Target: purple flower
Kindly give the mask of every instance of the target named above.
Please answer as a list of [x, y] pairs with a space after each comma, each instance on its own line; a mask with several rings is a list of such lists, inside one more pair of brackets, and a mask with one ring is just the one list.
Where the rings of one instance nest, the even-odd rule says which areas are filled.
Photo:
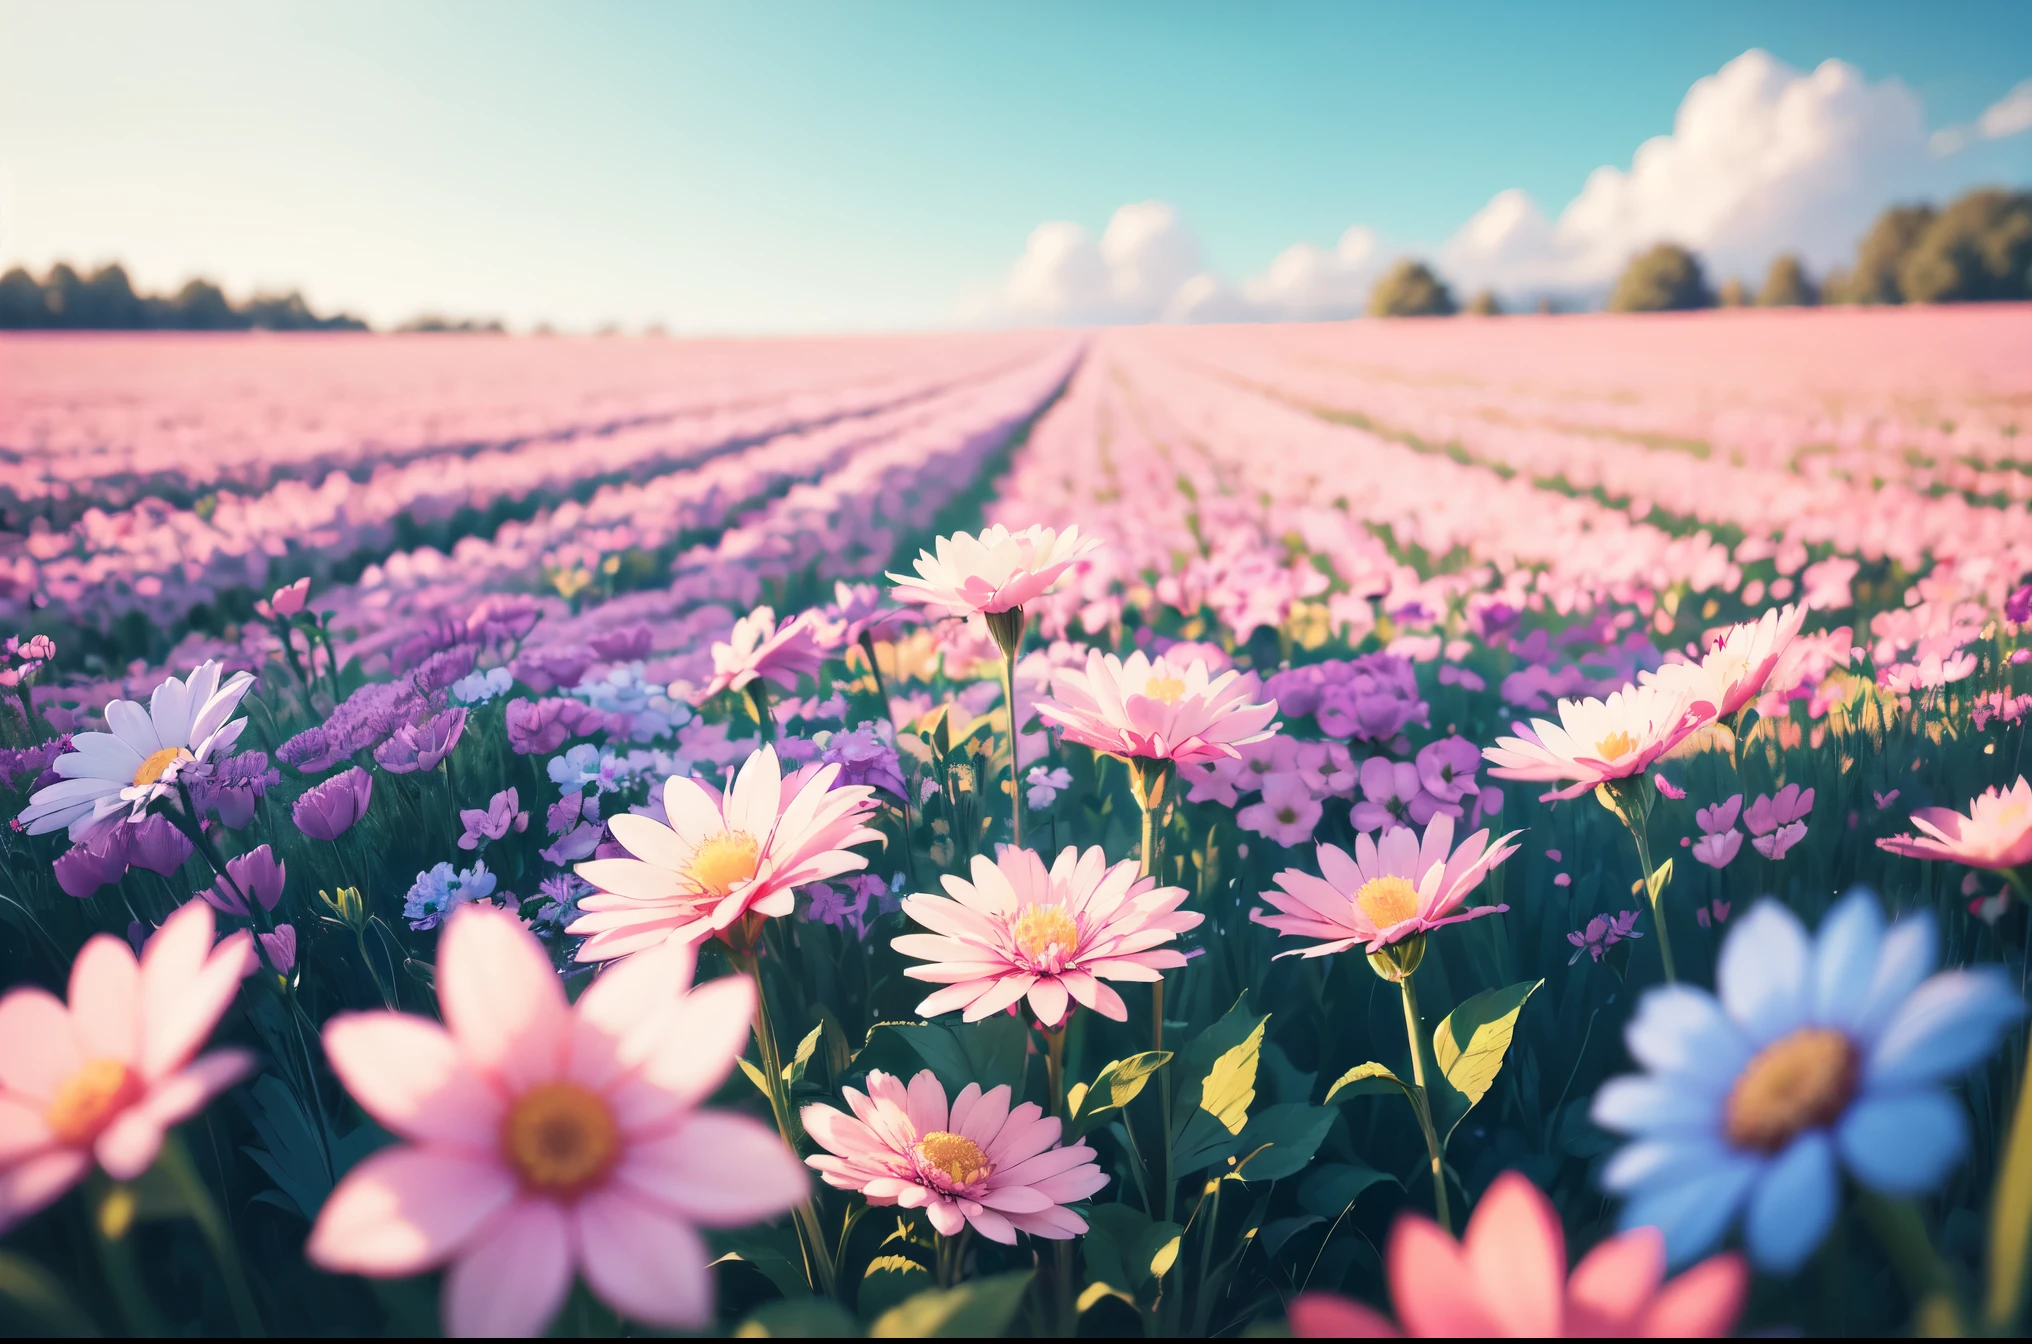
[[0, 748], [0, 789], [14, 789], [22, 780], [35, 780], [52, 765], [57, 758], [71, 749], [67, 738], [21, 749]]
[[605, 713], [588, 704], [571, 698], [552, 697], [534, 701], [520, 699], [510, 702], [505, 711], [505, 725], [511, 750], [519, 754], [547, 754], [555, 751], [568, 739], [601, 731], [606, 723]]
[[1474, 776], [1482, 760], [1480, 751], [1474, 744], [1456, 734], [1427, 744], [1416, 756], [1416, 765], [1420, 783], [1425, 791], [1441, 802], [1458, 803], [1467, 795], [1479, 792]]
[[216, 814], [224, 825], [233, 830], [244, 829], [254, 818], [257, 803], [267, 789], [280, 783], [280, 772], [270, 767], [267, 755], [259, 751], [249, 751], [226, 758], [216, 763], [210, 775], [193, 779], [189, 786], [192, 802], [201, 815]]
[[2017, 626], [2032, 623], [2032, 583], [2026, 583], [2015, 590], [2005, 599], [2004, 612], [2006, 619]]
[[493, 795], [486, 810], [462, 809], [459, 815], [465, 831], [458, 842], [460, 849], [475, 850], [488, 841], [501, 839], [512, 830], [519, 833], [526, 831], [529, 821], [528, 812], [519, 810], [517, 789], [509, 788]]
[[1591, 954], [1594, 961], [1599, 962], [1607, 950], [1623, 940], [1639, 938], [1644, 936], [1633, 929], [1639, 914], [1634, 910], [1626, 910], [1615, 916], [1597, 915], [1584, 929], [1567, 934], [1567, 941], [1577, 949], [1568, 962], [1571, 967], [1585, 954]]
[[128, 844], [130, 827], [124, 824], [115, 824], [102, 827], [54, 861], [54, 874], [61, 889], [74, 898], [84, 899], [93, 895], [103, 886], [118, 882], [128, 867]]
[[257, 934], [268, 964], [279, 974], [286, 975], [294, 968], [297, 950], [297, 936], [292, 925], [285, 923], [278, 925], [273, 932]]
[[461, 738], [467, 717], [465, 707], [454, 707], [434, 715], [419, 725], [403, 725], [373, 753], [375, 761], [392, 774], [434, 770], [455, 748]]
[[582, 793], [570, 793], [546, 809], [546, 827], [549, 834], [555, 836], [566, 834], [582, 820], [598, 820], [598, 808], [597, 797], [589, 797]]
[[599, 823], [588, 822], [580, 825], [550, 846], [539, 851], [539, 855], [547, 862], [560, 866], [590, 857], [599, 846], [604, 827]]
[[464, 644], [433, 654], [420, 663], [411, 677], [412, 683], [419, 692], [427, 696], [434, 696], [473, 671], [479, 651], [474, 645]]
[[592, 651], [584, 647], [571, 646], [525, 652], [509, 665], [518, 679], [540, 694], [559, 688], [569, 689], [577, 685], [595, 659]]
[[588, 641], [591, 652], [600, 660], [611, 662], [629, 662], [647, 659], [653, 647], [653, 631], [647, 623], [638, 623], [634, 625], [593, 635]]
[[286, 881], [286, 865], [277, 860], [267, 843], [246, 854], [227, 860], [225, 877], [200, 893], [207, 902], [223, 913], [245, 917], [250, 913], [242, 897], [252, 895], [265, 910], [273, 910], [279, 901]]
[[1366, 832], [1406, 823], [1411, 805], [1422, 793], [1417, 766], [1409, 762], [1394, 762], [1382, 756], [1372, 756], [1363, 762], [1359, 775], [1364, 799], [1353, 806], [1351, 817], [1356, 830]]
[[518, 640], [526, 636], [541, 617], [542, 611], [535, 598], [527, 594], [492, 594], [482, 599], [466, 619], [465, 627], [471, 637], [485, 643], [507, 640]]
[[886, 724], [868, 722], [831, 734], [819, 759], [825, 763], [840, 765], [840, 771], [834, 785], [867, 785], [879, 788], [897, 797], [904, 797], [907, 789], [896, 747], [883, 733]]
[[340, 763], [358, 752], [372, 748], [428, 710], [428, 704], [408, 678], [392, 683], [370, 683], [359, 688], [336, 707], [324, 725], [306, 730], [280, 745], [277, 756], [303, 773], [318, 773]]
[[193, 845], [189, 838], [164, 816], [158, 813], [147, 816], [141, 822], [130, 825], [127, 841], [127, 863], [167, 876], [176, 873], [193, 852]]
[[292, 810], [293, 819], [301, 832], [312, 839], [332, 841], [356, 824], [365, 814], [371, 801], [372, 777], [363, 768], [353, 767], [313, 787], [296, 800]]

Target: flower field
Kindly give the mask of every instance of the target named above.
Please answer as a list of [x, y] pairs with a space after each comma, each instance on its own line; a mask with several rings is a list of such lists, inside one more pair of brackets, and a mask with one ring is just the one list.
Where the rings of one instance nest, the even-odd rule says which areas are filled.
[[716, 342], [352, 335], [0, 337], [0, 988], [0, 1320], [21, 1332], [884, 1335], [2023, 1333], [2032, 1312], [2032, 1107], [2023, 1099], [2032, 944], [2032, 309], [2001, 304]]

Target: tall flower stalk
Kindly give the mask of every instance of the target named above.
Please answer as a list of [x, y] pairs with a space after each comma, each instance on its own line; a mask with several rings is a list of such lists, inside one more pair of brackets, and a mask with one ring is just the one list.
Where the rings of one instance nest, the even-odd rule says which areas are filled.
[[1413, 975], [1423, 959], [1426, 937], [1421, 932], [1368, 954], [1369, 963], [1378, 976], [1399, 986], [1413, 1074], [1413, 1108], [1427, 1148], [1433, 1190], [1436, 1221], [1442, 1230], [1451, 1233], [1452, 1227], [1442, 1148], [1431, 1110], [1431, 1092], [1424, 1046], [1425, 1035], [1413, 985]]
[[1019, 761], [1020, 718], [1015, 691], [1015, 671], [1026, 626], [1026, 614], [1020, 604], [1002, 611], [983, 614], [1002, 656], [1001, 674], [1005, 705], [1009, 718], [1009, 783], [1013, 846], [1020, 848], [1023, 844], [1023, 795], [1020, 782]]
[[1663, 903], [1664, 888], [1669, 884], [1670, 872], [1654, 865], [1648, 840], [1648, 818], [1653, 794], [1644, 786], [1643, 777], [1636, 776], [1610, 782], [1598, 787], [1596, 795], [1601, 804], [1621, 820], [1636, 846], [1646, 897], [1652, 911], [1665, 978], [1671, 984], [1678, 980]]

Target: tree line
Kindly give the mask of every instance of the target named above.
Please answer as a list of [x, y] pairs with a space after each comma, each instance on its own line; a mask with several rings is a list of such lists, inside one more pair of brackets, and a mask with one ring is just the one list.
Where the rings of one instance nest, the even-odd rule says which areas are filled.
[[137, 293], [122, 265], [103, 265], [88, 275], [61, 261], [51, 267], [40, 281], [18, 265], [0, 275], [0, 329], [65, 330], [309, 331], [366, 330], [369, 324], [349, 314], [318, 315], [299, 293], [257, 294], [241, 304], [232, 302], [218, 285], [204, 278], [192, 279], [174, 294], [158, 295]]
[[[1661, 242], [1631, 258], [1608, 295], [1607, 309], [1622, 312], [1679, 310], [1748, 305], [1784, 307], [1836, 304], [1949, 303], [2032, 299], [2032, 192], [1981, 187], [1940, 208], [1922, 204], [1886, 208], [1860, 242], [1854, 264], [1815, 281], [1795, 254], [1776, 257], [1755, 292], [1735, 277], [1712, 289], [1699, 256], [1679, 243]], [[1406, 258], [1379, 280], [1369, 296], [1370, 316], [1432, 316], [1458, 311], [1449, 287], [1426, 263]], [[1493, 292], [1483, 290], [1467, 304], [1469, 313], [1494, 314], [1503, 311]]]

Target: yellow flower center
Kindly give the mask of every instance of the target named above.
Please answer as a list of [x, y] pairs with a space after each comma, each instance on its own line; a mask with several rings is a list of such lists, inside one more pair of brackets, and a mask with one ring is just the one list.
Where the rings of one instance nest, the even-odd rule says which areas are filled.
[[1356, 894], [1355, 901], [1380, 930], [1417, 916], [1419, 903], [1416, 889], [1407, 878], [1392, 875], [1375, 878], [1365, 882]]
[[744, 832], [723, 831], [704, 842], [694, 852], [686, 873], [702, 893], [723, 898], [740, 885], [753, 879], [759, 866], [760, 846], [756, 839]]
[[991, 1171], [985, 1155], [976, 1143], [960, 1135], [944, 1131], [934, 1131], [923, 1135], [916, 1145], [916, 1155], [921, 1163], [942, 1172], [955, 1186], [971, 1186], [985, 1179]]
[[501, 1125], [500, 1150], [527, 1189], [567, 1197], [598, 1183], [619, 1155], [619, 1132], [606, 1100], [574, 1082], [552, 1082], [531, 1088], [514, 1101]]
[[151, 754], [139, 766], [133, 778], [134, 786], [143, 786], [156, 783], [169, 768], [181, 760], [192, 759], [191, 753], [183, 747], [166, 747]]
[[1597, 756], [1604, 761], [1614, 761], [1634, 750], [1637, 745], [1637, 740], [1630, 732], [1620, 730], [1600, 740], [1597, 745]]
[[1152, 676], [1145, 685], [1144, 694], [1147, 698], [1169, 704], [1176, 703], [1185, 693], [1187, 688], [1184, 681], [1168, 675]]
[[90, 1144], [120, 1112], [140, 1099], [145, 1090], [138, 1074], [127, 1063], [110, 1059], [90, 1060], [62, 1084], [46, 1109], [44, 1119], [56, 1141], [65, 1145], [82, 1146]]
[[1831, 1028], [1806, 1026], [1758, 1051], [1741, 1073], [1725, 1101], [1725, 1131], [1732, 1145], [1768, 1154], [1780, 1152], [1797, 1134], [1829, 1125], [1838, 1118], [1856, 1093], [1860, 1069], [1859, 1053], [1845, 1033]]
[[1032, 962], [1042, 962], [1055, 945], [1063, 957], [1074, 953], [1078, 944], [1078, 928], [1075, 920], [1062, 906], [1030, 904], [1024, 907], [1014, 922], [1013, 931], [1016, 944], [1021, 953]]

